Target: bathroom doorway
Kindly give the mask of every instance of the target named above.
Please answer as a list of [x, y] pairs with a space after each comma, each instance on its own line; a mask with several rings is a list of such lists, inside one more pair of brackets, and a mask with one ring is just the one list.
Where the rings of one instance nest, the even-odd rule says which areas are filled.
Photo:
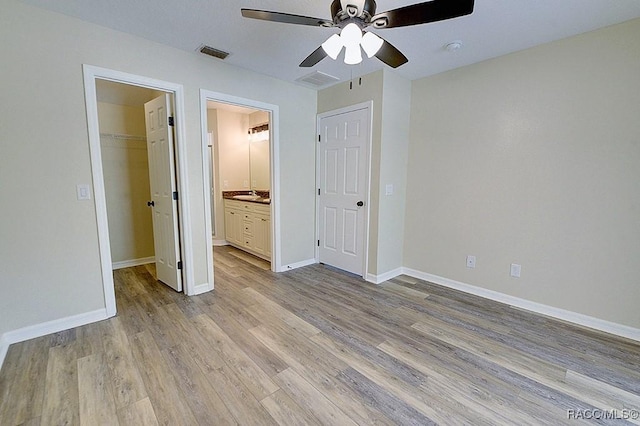
[[278, 213], [279, 185], [277, 153], [278, 149], [277, 106], [207, 91], [201, 91], [201, 100], [203, 131], [203, 154], [206, 159], [204, 163], [210, 184], [208, 206], [210, 215], [207, 219], [208, 233], [211, 237], [211, 251], [220, 246], [232, 246], [247, 254], [246, 260], [250, 261], [252, 256], [262, 261], [269, 260], [272, 271], [280, 271], [280, 250]]

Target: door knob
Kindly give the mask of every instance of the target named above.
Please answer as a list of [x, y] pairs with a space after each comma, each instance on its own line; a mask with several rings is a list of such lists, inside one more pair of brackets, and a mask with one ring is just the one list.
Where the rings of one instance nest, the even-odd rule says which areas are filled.
[[364, 202], [362, 201], [358, 201], [357, 204], [358, 207], [362, 207], [364, 204]]
[[155, 206], [155, 205], [154, 201], [148, 201], [147, 204], [147, 206], [151, 207], [154, 206]]

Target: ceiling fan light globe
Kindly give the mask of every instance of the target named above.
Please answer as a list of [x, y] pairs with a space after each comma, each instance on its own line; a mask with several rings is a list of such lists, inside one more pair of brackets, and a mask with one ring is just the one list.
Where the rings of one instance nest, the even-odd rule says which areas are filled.
[[362, 56], [361, 52], [360, 45], [351, 45], [349, 46], [345, 46], [345, 50], [344, 63], [349, 65], [353, 65], [358, 64], [362, 62]]
[[360, 28], [354, 23], [348, 23], [342, 30], [340, 36], [342, 42], [345, 47], [352, 46], [357, 46], [361, 43], [362, 37], [362, 32]]
[[369, 58], [373, 57], [380, 49], [384, 42], [382, 39], [373, 33], [367, 31], [362, 38], [361, 45], [363, 49]]
[[343, 45], [341, 38], [338, 34], [334, 34], [321, 45], [326, 54], [334, 60], [336, 59], [342, 49]]

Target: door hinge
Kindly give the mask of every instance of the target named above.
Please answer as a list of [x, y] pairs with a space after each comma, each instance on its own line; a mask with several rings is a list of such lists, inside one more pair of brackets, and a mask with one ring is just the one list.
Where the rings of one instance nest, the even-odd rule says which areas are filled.
[[174, 125], [174, 117], [170, 116], [169, 118], [168, 116], [168, 125], [173, 127]]
[[320, 245], [320, 240], [317, 240], [317, 244], [319, 248]]
[[176, 191], [174, 191], [172, 195], [173, 200], [178, 200], [178, 192]]
[[322, 189], [318, 188], [318, 196], [322, 195], [321, 194], [321, 190]]
[[321, 136], [319, 133], [318, 138], [318, 142], [321, 142]]
[[182, 261], [178, 261], [177, 264], [177, 269], [180, 270], [182, 269]]

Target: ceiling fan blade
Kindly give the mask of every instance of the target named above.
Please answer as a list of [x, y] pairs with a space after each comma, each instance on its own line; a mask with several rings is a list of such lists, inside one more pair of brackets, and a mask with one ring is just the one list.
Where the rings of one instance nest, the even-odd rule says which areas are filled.
[[242, 17], [283, 23], [302, 25], [315, 26], [330, 27], [334, 26], [333, 22], [325, 19], [277, 12], [249, 9], [241, 9]]
[[444, 20], [471, 14], [474, 8], [474, 0], [434, 0], [404, 7], [380, 13], [371, 18], [372, 25], [376, 28], [390, 28], [416, 25]]
[[320, 46], [306, 58], [300, 63], [299, 67], [311, 67], [315, 65], [327, 56], [328, 56], [324, 49]]
[[383, 44], [375, 55], [381, 61], [393, 68], [396, 68], [408, 62], [408, 60], [404, 54], [403, 54], [396, 48], [391, 44], [385, 40], [383, 40]]

